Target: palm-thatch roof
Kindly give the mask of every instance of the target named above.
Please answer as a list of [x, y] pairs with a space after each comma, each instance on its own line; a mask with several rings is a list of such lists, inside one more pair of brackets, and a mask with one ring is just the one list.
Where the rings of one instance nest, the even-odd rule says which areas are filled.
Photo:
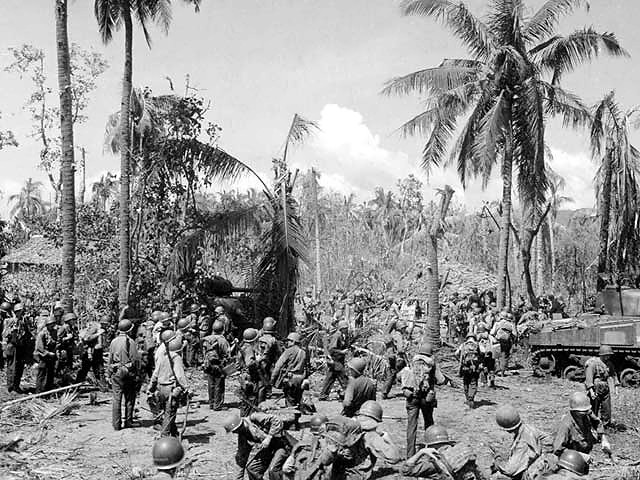
[[61, 248], [56, 247], [53, 242], [45, 238], [41, 235], [33, 235], [26, 243], [19, 247], [12, 250], [6, 255], [0, 259], [0, 262], [11, 264], [46, 265], [62, 265], [62, 257]]

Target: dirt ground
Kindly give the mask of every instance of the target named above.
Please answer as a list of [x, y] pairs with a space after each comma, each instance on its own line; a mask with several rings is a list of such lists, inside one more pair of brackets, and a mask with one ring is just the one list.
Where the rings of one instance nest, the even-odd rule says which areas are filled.
[[[88, 394], [81, 394], [76, 401], [80, 404], [70, 414], [56, 417], [41, 428], [24, 407], [13, 408], [0, 414], [0, 479], [49, 479], [88, 480], [145, 478], [153, 472], [151, 461], [151, 447], [157, 434], [150, 426], [150, 413], [138, 408], [138, 417], [142, 427], [114, 432], [110, 425], [110, 394], [99, 392], [97, 405], [89, 405]], [[554, 378], [535, 378], [525, 369], [514, 375], [498, 379], [498, 389], [481, 388], [478, 397], [480, 407], [472, 411], [464, 406], [462, 389], [441, 386], [438, 391], [438, 407], [435, 414], [436, 422], [448, 427], [456, 440], [468, 442], [474, 447], [481, 465], [487, 467], [491, 462], [489, 444], [504, 452], [508, 447], [509, 437], [497, 428], [493, 419], [497, 404], [508, 402], [518, 406], [525, 421], [552, 433], [566, 409], [570, 393], [582, 387], [578, 384]], [[184, 475], [196, 479], [232, 479], [235, 438], [225, 433], [221, 426], [223, 418], [230, 412], [212, 412], [208, 408], [202, 374], [196, 370], [192, 376], [199, 392], [190, 409], [184, 439], [188, 444], [189, 463]], [[614, 400], [614, 417], [619, 427], [610, 436], [618, 463], [623, 464], [640, 460], [640, 391], [622, 389], [619, 397]], [[385, 411], [385, 428], [404, 450], [405, 444], [406, 413], [403, 399], [399, 397], [381, 401]], [[592, 472], [601, 478], [615, 478], [616, 467], [596, 447]], [[340, 407], [338, 401], [316, 402], [318, 410], [330, 416], [338, 414]], [[4, 378], [1, 374], [0, 400], [9, 400], [4, 384]], [[231, 406], [237, 405], [231, 384], [226, 399]], [[23, 440], [10, 448], [5, 446], [17, 437]], [[182, 426], [184, 407], [177, 418]], [[316, 373], [313, 384], [318, 384], [321, 376]], [[138, 405], [146, 407], [144, 398]]]

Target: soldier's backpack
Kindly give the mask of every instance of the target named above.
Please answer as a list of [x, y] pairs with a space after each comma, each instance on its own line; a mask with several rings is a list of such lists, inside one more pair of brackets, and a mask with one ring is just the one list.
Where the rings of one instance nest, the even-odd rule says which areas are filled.
[[477, 343], [473, 342], [465, 342], [462, 346], [460, 357], [460, 374], [472, 374], [478, 372], [480, 368], [480, 351]]
[[501, 327], [497, 329], [496, 335], [496, 339], [501, 342], [506, 342], [512, 340], [513, 330], [511, 325], [507, 326], [501, 326]]

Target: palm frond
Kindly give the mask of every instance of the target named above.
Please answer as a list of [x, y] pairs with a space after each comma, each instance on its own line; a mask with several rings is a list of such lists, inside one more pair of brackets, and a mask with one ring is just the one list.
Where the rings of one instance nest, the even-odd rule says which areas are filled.
[[113, 34], [120, 26], [122, 18], [120, 14], [119, 3], [117, 0], [95, 0], [94, 7], [94, 11], [101, 37], [104, 43], [109, 43], [113, 36]]
[[576, 94], [567, 91], [556, 85], [541, 81], [537, 82], [542, 89], [544, 97], [546, 113], [555, 116], [562, 116], [564, 127], [570, 127], [575, 129], [584, 127], [589, 125], [591, 121], [591, 115], [587, 106], [584, 105], [581, 100]]
[[491, 37], [485, 24], [474, 16], [462, 2], [457, 3], [447, 0], [403, 0], [400, 5], [401, 11], [405, 15], [411, 15], [430, 16], [443, 22], [465, 45], [476, 59], [487, 59], [491, 48]]
[[439, 91], [444, 91], [453, 89], [468, 83], [477, 78], [478, 72], [477, 67], [464, 66], [458, 65], [444, 65], [444, 63], [438, 67], [425, 69], [401, 77], [397, 77], [388, 81], [381, 93], [385, 95], [405, 95], [411, 93], [430, 93], [434, 94]]
[[605, 139], [608, 121], [612, 106], [615, 102], [615, 91], [612, 91], [604, 96], [604, 98], [593, 107], [592, 121], [590, 135], [590, 140], [591, 154], [594, 159], [602, 154], [602, 143]]
[[577, 8], [584, 6], [589, 10], [589, 3], [585, 0], [549, 0], [529, 19], [524, 28], [524, 37], [528, 42], [535, 41], [541, 41], [553, 35], [558, 24], [559, 19], [563, 16], [571, 13]]
[[472, 148], [472, 154], [478, 163], [474, 169], [477, 172], [481, 172], [482, 178], [483, 188], [487, 186], [492, 165], [496, 164], [496, 159], [498, 154], [499, 144], [504, 140], [504, 132], [509, 126], [509, 105], [506, 99], [506, 95], [503, 89], [496, 97], [492, 106], [480, 120], [478, 126], [478, 133], [475, 137], [475, 143]]
[[307, 137], [313, 134], [319, 127], [315, 122], [307, 120], [296, 113], [292, 121], [287, 137], [286, 144], [289, 145], [295, 145], [303, 143]]

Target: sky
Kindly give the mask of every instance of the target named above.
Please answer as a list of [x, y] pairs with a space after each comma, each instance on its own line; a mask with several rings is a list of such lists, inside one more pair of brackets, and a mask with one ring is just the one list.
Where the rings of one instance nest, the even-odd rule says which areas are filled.
[[[447, 182], [456, 189], [456, 199], [473, 211], [485, 201], [501, 197], [500, 179], [494, 178], [483, 192], [480, 182], [473, 182], [463, 191], [453, 170], [437, 170], [427, 177], [419, 165], [424, 138], [399, 136], [397, 127], [420, 111], [420, 96], [386, 97], [379, 94], [387, 79], [438, 64], [444, 58], [465, 58], [464, 48], [442, 25], [427, 17], [401, 17], [396, 0], [203, 0], [200, 14], [174, 0], [172, 25], [168, 36], [153, 28], [151, 50], [137, 28], [134, 35], [134, 86], [148, 86], [157, 94], [169, 93], [169, 76], [178, 93], [183, 93], [187, 74], [191, 85], [213, 103], [207, 118], [222, 127], [220, 146], [255, 169], [268, 182], [272, 158], [280, 154], [294, 112], [318, 123], [320, 131], [303, 146], [297, 148], [288, 156], [293, 168], [318, 168], [322, 186], [365, 201], [376, 186], [393, 187], [398, 179], [412, 173], [425, 182], [424, 195], [429, 197]], [[46, 199], [51, 195], [44, 172], [37, 168], [40, 146], [29, 134], [33, 126], [24, 105], [32, 87], [29, 82], [3, 70], [11, 60], [7, 48], [29, 43], [45, 50], [51, 86], [56, 89], [54, 0], [0, 0], [0, 130], [12, 129], [21, 147], [0, 150], [0, 216], [7, 217], [9, 196], [17, 192], [28, 176], [44, 182]], [[640, 12], [638, 0], [592, 0], [590, 11], [578, 11], [560, 23], [562, 34], [584, 25], [615, 32], [632, 59], [601, 58], [566, 77], [563, 85], [591, 104], [615, 88], [619, 101], [628, 108], [640, 103], [640, 64], [633, 60], [640, 52], [640, 32], [634, 19]], [[75, 144], [87, 148], [87, 199], [91, 184], [107, 171], [118, 172], [120, 159], [102, 152], [104, 129], [108, 115], [119, 109], [123, 60], [122, 32], [117, 33], [112, 43], [104, 45], [99, 37], [91, 0], [71, 0], [69, 10], [70, 41], [103, 54], [111, 66], [100, 79], [87, 111], [88, 122], [75, 128]], [[588, 154], [588, 135], [563, 129], [559, 121], [549, 121], [546, 138], [553, 154], [552, 167], [568, 181], [564, 194], [573, 199], [568, 208], [592, 207], [595, 203], [592, 182], [596, 170]], [[486, 11], [486, 0], [467, 0], [471, 10], [479, 15]], [[234, 188], [256, 186], [251, 179], [243, 179]], [[532, 11], [543, 2], [537, 0], [526, 2]]]

